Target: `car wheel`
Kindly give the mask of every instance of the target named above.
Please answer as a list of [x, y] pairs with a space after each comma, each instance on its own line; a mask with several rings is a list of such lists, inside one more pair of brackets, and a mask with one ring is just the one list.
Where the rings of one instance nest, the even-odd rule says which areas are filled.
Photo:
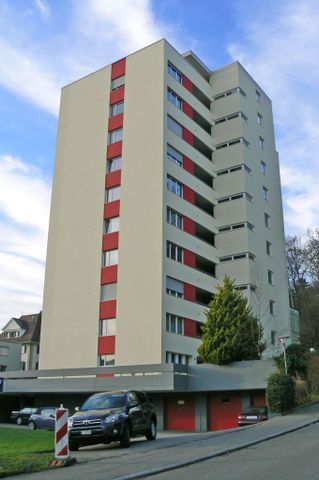
[[73, 442], [69, 442], [69, 450], [72, 451], [77, 451], [79, 450], [79, 446], [78, 444]]
[[145, 438], [149, 441], [155, 440], [157, 435], [157, 429], [156, 424], [154, 420], [151, 420], [151, 422], [148, 430], [145, 436], [147, 437]]
[[37, 428], [36, 424], [32, 421], [31, 420], [28, 424], [28, 429], [32, 430], [36, 430]]
[[22, 424], [22, 420], [21, 417], [17, 417], [16, 422], [17, 425], [21, 425]]
[[130, 445], [130, 436], [129, 425], [126, 423], [124, 423], [122, 429], [122, 431], [120, 439], [120, 446], [123, 448], [128, 448]]

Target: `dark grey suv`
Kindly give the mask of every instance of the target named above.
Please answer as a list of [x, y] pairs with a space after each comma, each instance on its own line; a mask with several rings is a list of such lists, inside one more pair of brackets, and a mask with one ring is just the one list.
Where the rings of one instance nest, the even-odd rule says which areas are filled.
[[95, 394], [88, 398], [84, 403], [69, 420], [69, 446], [70, 450], [78, 450], [79, 447], [84, 446], [102, 443], [120, 442], [121, 447], [129, 447], [130, 443], [130, 438], [138, 436], [146, 436], [147, 440], [155, 440], [157, 433], [157, 420], [153, 405], [148, 397], [144, 392], [134, 391], [115, 391]]

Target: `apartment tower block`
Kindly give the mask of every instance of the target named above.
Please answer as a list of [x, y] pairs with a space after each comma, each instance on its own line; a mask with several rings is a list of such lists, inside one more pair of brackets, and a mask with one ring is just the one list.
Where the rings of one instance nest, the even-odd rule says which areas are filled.
[[161, 40], [63, 88], [61, 99], [46, 267], [40, 357], [40, 369], [166, 363], [196, 363], [201, 324], [205, 318], [204, 311], [216, 287], [227, 273], [247, 296], [254, 311], [262, 321], [269, 355], [278, 335], [290, 335], [290, 320], [279, 167], [275, 144], [271, 101], [238, 61], [211, 72], [191, 51], [181, 55], [165, 40]]

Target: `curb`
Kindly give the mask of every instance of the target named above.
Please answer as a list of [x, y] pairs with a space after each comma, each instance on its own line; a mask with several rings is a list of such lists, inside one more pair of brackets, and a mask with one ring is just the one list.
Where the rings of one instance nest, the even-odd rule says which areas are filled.
[[169, 471], [178, 469], [183, 467], [188, 466], [231, 453], [264, 442], [307, 427], [311, 425], [319, 422], [319, 417], [302, 425], [284, 430], [261, 438], [256, 440], [240, 444], [240, 445], [226, 449], [220, 450], [210, 454], [204, 456], [198, 457], [192, 460], [184, 461], [155, 468], [143, 471], [114, 478], [113, 480], [131, 480], [140, 478], [144, 478], [150, 476], [155, 475]]

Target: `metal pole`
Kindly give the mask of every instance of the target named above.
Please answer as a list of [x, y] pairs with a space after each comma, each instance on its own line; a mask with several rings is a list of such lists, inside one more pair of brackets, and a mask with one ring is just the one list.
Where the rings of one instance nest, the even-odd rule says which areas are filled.
[[285, 344], [283, 340], [282, 344], [283, 346], [284, 361], [285, 371], [286, 376], [287, 374], [287, 362], [286, 353]]

